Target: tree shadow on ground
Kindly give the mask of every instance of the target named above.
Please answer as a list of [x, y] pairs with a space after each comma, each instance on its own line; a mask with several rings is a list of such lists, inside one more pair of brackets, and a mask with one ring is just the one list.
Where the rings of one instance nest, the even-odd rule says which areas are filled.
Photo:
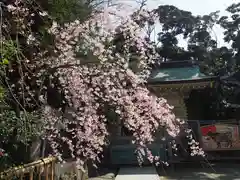
[[91, 168], [88, 173], [89, 179], [90, 180], [112, 180], [114, 179], [118, 169], [113, 167], [114, 168], [106, 168], [100, 167], [98, 168]]
[[235, 180], [240, 179], [240, 164], [225, 164], [210, 166], [198, 166], [182, 164], [173, 169], [172, 168], [168, 168], [162, 169], [158, 168], [158, 171], [160, 176], [160, 180], [211, 180]]

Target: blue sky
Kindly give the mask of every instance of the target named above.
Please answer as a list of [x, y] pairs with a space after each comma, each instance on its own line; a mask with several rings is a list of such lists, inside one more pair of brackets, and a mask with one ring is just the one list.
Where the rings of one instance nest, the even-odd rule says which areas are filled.
[[[153, 9], [159, 6], [160, 5], [167, 5], [165, 4], [173, 5], [181, 9], [185, 10], [190, 11], [195, 15], [203, 15], [208, 14], [215, 11], [220, 10], [220, 15], [226, 15], [227, 13], [225, 10], [228, 6], [234, 3], [238, 3], [240, 1], [238, 0], [148, 0], [147, 5], [148, 9]], [[218, 28], [217, 26], [213, 28], [212, 33], [213, 37], [217, 38], [218, 45], [220, 46], [225, 44], [223, 40], [223, 33], [222, 35], [223, 30], [219, 27]], [[131, 6], [136, 6], [136, 0], [122, 0], [122, 2], [125, 2], [131, 4]], [[184, 41], [180, 40], [180, 44], [184, 47], [185, 45]], [[155, 30], [158, 31], [158, 28]]]

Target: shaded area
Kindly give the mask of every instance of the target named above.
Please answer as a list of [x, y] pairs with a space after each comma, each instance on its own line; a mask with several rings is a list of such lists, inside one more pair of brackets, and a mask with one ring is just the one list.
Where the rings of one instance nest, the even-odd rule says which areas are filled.
[[111, 173], [109, 173], [96, 177], [90, 178], [87, 180], [114, 180], [115, 178], [115, 174]]
[[[221, 103], [226, 107], [229, 109], [234, 108], [232, 109], [236, 109], [240, 108], [240, 71], [228, 76], [225, 76], [221, 77], [220, 82], [219, 89], [220, 93], [219, 94], [222, 101]], [[239, 114], [238, 112], [238, 116], [239, 118]]]
[[93, 168], [95, 167], [88, 168], [88, 174], [89, 180], [105, 179], [114, 179], [116, 175], [118, 172], [118, 168], [117, 168], [113, 166], [114, 167], [103, 167]]
[[240, 164], [227, 163], [221, 164], [213, 164], [211, 165], [207, 163], [206, 164], [202, 164], [198, 163], [199, 164], [181, 164], [177, 166], [174, 170], [170, 168], [166, 169], [159, 168], [158, 171], [160, 175], [160, 180], [211, 180], [233, 180], [240, 179], [240, 167], [239, 169]]

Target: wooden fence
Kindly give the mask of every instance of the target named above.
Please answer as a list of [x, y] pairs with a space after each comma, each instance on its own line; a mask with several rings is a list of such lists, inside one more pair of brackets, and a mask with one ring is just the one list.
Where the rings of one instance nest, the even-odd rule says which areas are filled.
[[3, 180], [54, 180], [55, 178], [55, 168], [56, 158], [52, 157], [48, 157], [50, 158], [45, 158], [41, 160], [36, 161], [25, 165], [12, 168], [0, 173], [0, 179]]

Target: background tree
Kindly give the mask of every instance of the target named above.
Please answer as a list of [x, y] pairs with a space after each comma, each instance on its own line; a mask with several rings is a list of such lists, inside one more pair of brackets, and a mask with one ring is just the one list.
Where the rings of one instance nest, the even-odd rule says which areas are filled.
[[[228, 64], [232, 64], [229, 62], [232, 52], [226, 47], [217, 47], [217, 40], [212, 35], [212, 30], [213, 26], [217, 24], [219, 18], [218, 11], [208, 14], [210, 15], [196, 16], [192, 15], [192, 13], [188, 11], [181, 10], [173, 6], [167, 5], [160, 6], [154, 11], [158, 16], [162, 31], [158, 35], [158, 41], [160, 42], [160, 46], [158, 48], [158, 52], [164, 59], [176, 61], [187, 60], [194, 60], [199, 62], [205, 72], [205, 73], [215, 75], [222, 75], [230, 70]], [[178, 41], [179, 37], [181, 37], [185, 40], [187, 45], [185, 49], [179, 46]]]
[[[157, 9], [153, 10], [157, 15], [161, 28], [161, 32], [158, 33], [158, 40], [159, 44], [157, 48], [160, 57], [160, 61], [165, 60], [175, 61], [188, 60], [194, 60], [198, 62], [202, 71], [206, 74], [220, 76], [232, 74], [238, 70], [238, 52], [239, 50], [238, 45], [239, 23], [239, 3], [229, 6], [226, 10], [231, 14], [228, 16], [219, 17], [218, 11], [203, 16], [195, 15], [188, 11], [181, 10], [174, 6], [168, 5], [159, 6]], [[226, 108], [222, 102], [228, 95], [230, 97], [226, 90], [221, 94], [218, 88], [222, 85], [222, 81], [213, 94], [214, 96], [218, 97], [216, 102], [212, 111], [225, 112]], [[230, 43], [231, 47], [224, 46], [220, 47], [217, 43], [217, 37], [213, 36], [212, 30], [215, 25], [220, 25], [224, 30], [224, 39], [226, 43]], [[180, 36], [187, 43], [185, 48], [180, 47], [179, 42], [178, 41]], [[229, 81], [229, 89], [232, 85]], [[224, 83], [226, 88], [226, 80]], [[223, 118], [227, 118], [224, 114]], [[227, 96], [224, 99], [223, 96]]]
[[239, 51], [240, 43], [239, 45], [240, 39], [239, 29], [240, 19], [240, 11], [239, 6], [240, 8], [240, 3], [234, 3], [225, 10], [230, 13], [230, 15], [221, 17], [218, 22], [224, 30], [224, 38], [225, 42], [230, 43], [232, 50], [234, 53], [233, 60], [235, 61], [237, 69], [239, 65]]

